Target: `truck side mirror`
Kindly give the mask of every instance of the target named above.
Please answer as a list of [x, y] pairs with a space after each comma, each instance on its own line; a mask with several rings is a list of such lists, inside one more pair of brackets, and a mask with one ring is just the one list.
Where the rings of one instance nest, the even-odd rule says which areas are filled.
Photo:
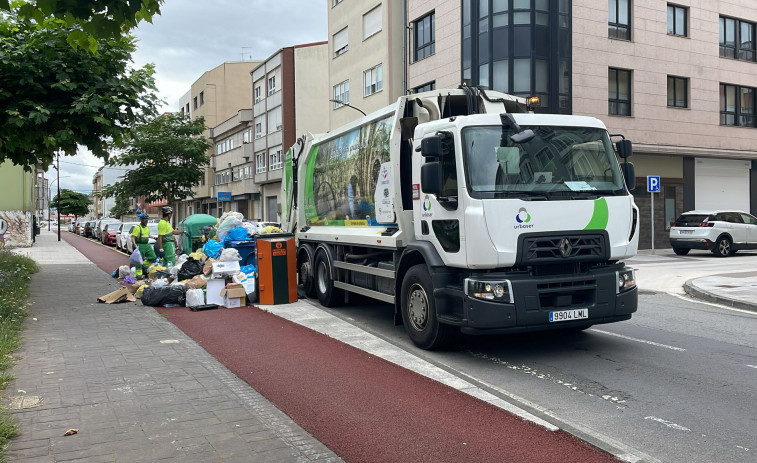
[[426, 162], [421, 168], [421, 188], [423, 192], [438, 195], [442, 193], [442, 172], [441, 163], [438, 161], [433, 161], [431, 162]]
[[421, 143], [421, 153], [423, 157], [437, 157], [441, 155], [442, 150], [441, 141], [441, 137], [437, 135], [422, 138]]
[[633, 163], [627, 162], [627, 161], [620, 164], [621, 170], [625, 179], [626, 184], [629, 191], [634, 189], [636, 185], [635, 169]]
[[625, 139], [617, 141], [616, 144], [618, 154], [621, 158], [626, 159], [632, 156], [633, 152], [632, 147], [632, 141]]

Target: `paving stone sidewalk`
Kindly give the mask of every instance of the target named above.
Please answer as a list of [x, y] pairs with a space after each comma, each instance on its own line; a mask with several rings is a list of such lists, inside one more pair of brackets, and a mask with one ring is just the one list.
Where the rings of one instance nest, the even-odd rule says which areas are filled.
[[[31, 291], [31, 316], [27, 319], [21, 348], [16, 354], [18, 360], [11, 372], [15, 379], [4, 392], [3, 397], [19, 426], [21, 435], [13, 439], [7, 451], [7, 460], [31, 463], [71, 461], [82, 462], [276, 462], [342, 461], [338, 457], [151, 308], [132, 303], [105, 305], [96, 302], [97, 297], [119, 287], [118, 283], [105, 274], [65, 241], [58, 242], [56, 233], [43, 231], [34, 246], [15, 251], [35, 259], [42, 270], [34, 276]], [[68, 429], [78, 429], [78, 434], [63, 436]]]

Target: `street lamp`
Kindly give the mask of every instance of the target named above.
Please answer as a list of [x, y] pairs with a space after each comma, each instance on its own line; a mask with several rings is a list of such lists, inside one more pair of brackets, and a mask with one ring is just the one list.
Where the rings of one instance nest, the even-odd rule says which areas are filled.
[[360, 112], [361, 113], [365, 116], [366, 116], [366, 113], [360, 109], [351, 105], [348, 103], [342, 102], [341, 100], [335, 99], [331, 99], [328, 101], [332, 102], [345, 106], [349, 107]]

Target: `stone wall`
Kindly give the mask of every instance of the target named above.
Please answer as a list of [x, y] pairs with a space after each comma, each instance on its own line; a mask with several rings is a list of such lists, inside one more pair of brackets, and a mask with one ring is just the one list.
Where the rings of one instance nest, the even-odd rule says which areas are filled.
[[27, 247], [32, 245], [32, 214], [27, 211], [0, 211], [0, 248], [19, 247]]

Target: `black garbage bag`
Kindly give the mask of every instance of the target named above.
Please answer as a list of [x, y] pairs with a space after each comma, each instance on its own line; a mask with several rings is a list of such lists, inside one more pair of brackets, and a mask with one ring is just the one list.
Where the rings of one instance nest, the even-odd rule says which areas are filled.
[[186, 300], [186, 287], [183, 285], [168, 285], [158, 287], [150, 286], [144, 289], [141, 300], [143, 305], [155, 307], [170, 305], [181, 306], [181, 307], [185, 306]]
[[203, 264], [199, 261], [190, 256], [182, 265], [179, 270], [177, 276], [178, 280], [182, 281], [190, 279], [197, 275], [203, 274]]

